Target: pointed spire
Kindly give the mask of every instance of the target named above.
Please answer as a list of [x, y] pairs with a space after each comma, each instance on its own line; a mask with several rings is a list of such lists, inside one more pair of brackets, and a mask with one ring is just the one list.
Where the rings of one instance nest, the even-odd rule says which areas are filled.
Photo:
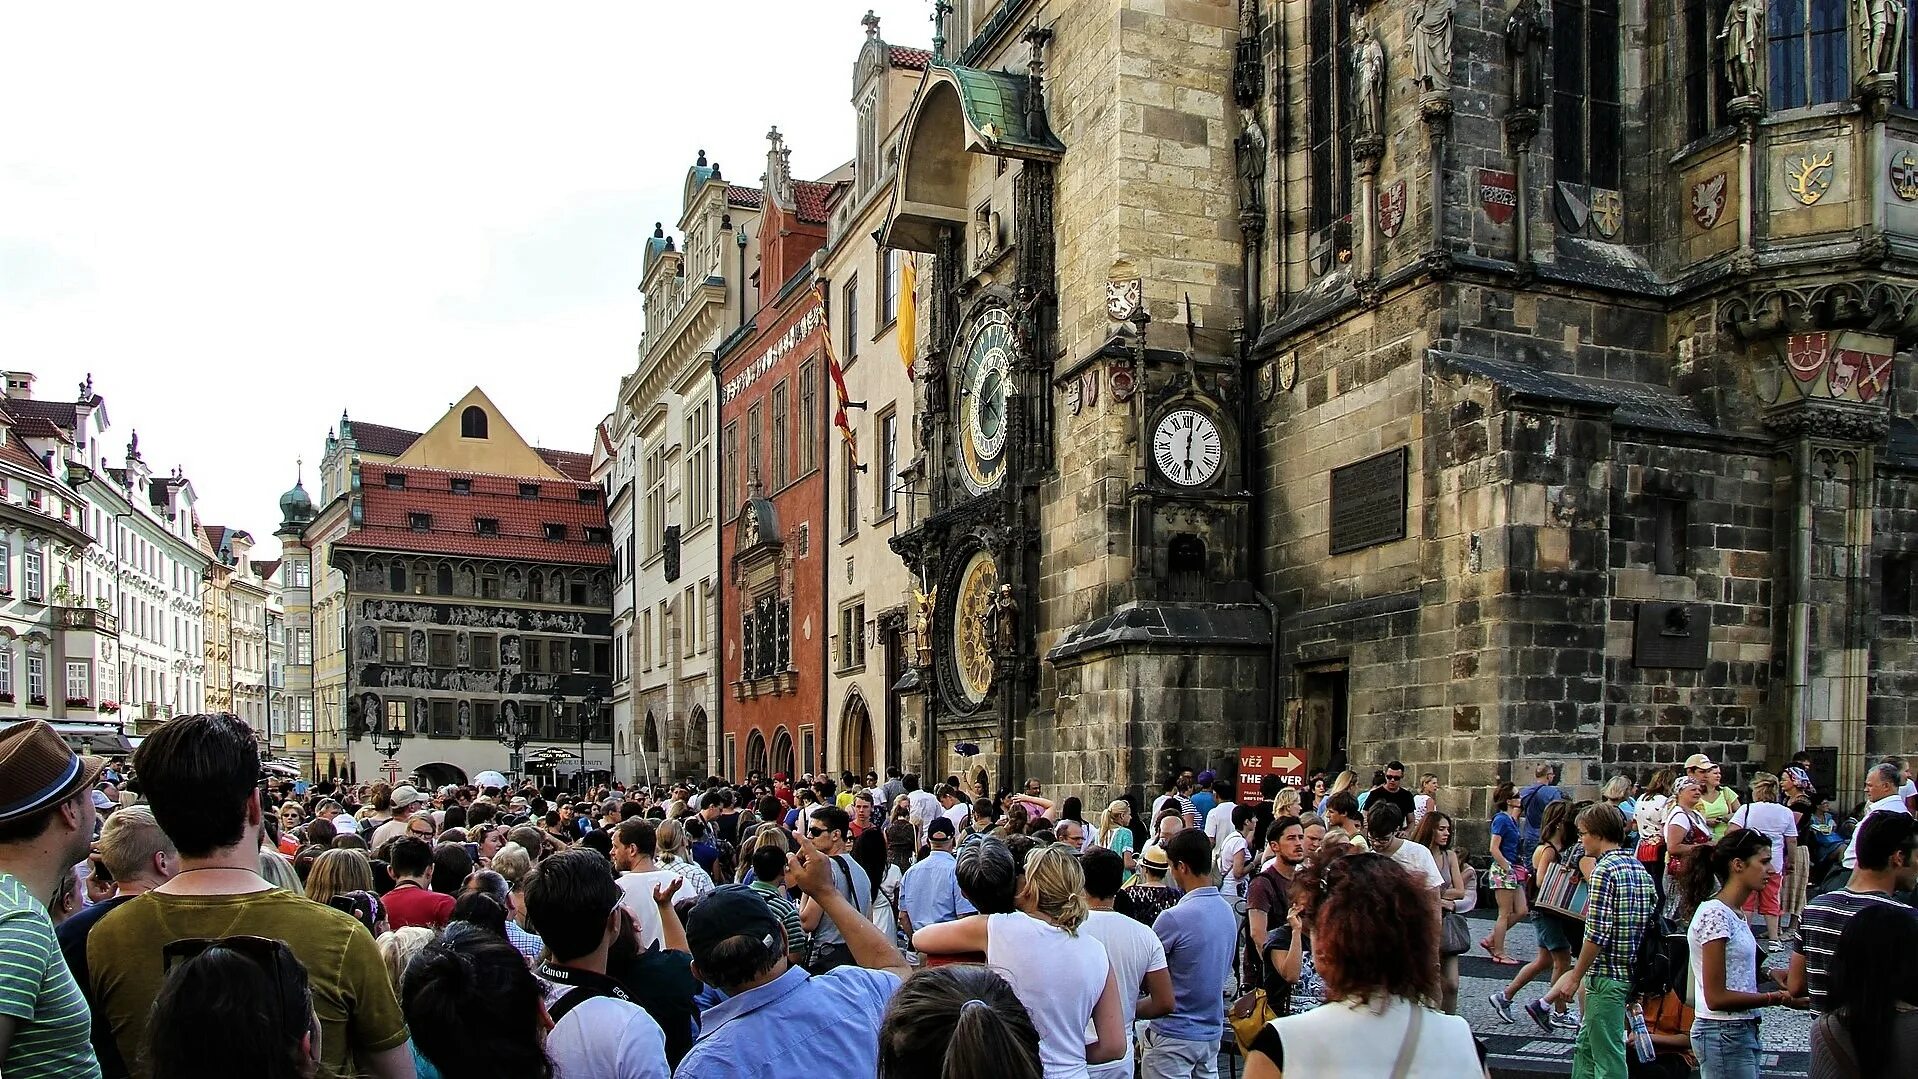
[[879, 38], [880, 20], [873, 10], [869, 9], [861, 20], [861, 24], [865, 29], [868, 39], [875, 39]]
[[767, 170], [764, 180], [766, 194], [782, 206], [789, 207], [793, 205], [793, 190], [790, 163], [791, 152], [777, 128], [773, 126], [766, 135], [769, 145], [767, 157]]
[[934, 0], [932, 20], [934, 25], [932, 41], [932, 53], [935, 61], [945, 60], [947, 17], [954, 7], [948, 0]]

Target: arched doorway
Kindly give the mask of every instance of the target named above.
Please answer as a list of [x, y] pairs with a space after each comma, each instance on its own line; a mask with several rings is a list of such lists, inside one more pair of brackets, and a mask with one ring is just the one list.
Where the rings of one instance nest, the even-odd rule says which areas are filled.
[[422, 765], [415, 769], [415, 773], [433, 790], [449, 785], [464, 785], [467, 781], [466, 773], [457, 766], [441, 762], [437, 762]]
[[649, 710], [645, 718], [642, 729], [640, 747], [640, 769], [650, 783], [661, 772], [659, 725], [655, 714]]
[[748, 775], [757, 774], [762, 776], [768, 774], [768, 763], [765, 739], [758, 730], [751, 730], [748, 735], [746, 746], [746, 771]]
[[982, 798], [991, 798], [995, 795], [991, 788], [989, 775], [984, 767], [980, 765], [975, 765], [966, 771], [965, 779], [969, 796], [975, 799]]
[[775, 774], [783, 773], [793, 780], [798, 776], [794, 766], [794, 750], [792, 738], [784, 726], [780, 726], [775, 732], [772, 746], [771, 769]]
[[841, 726], [840, 768], [858, 774], [878, 768], [874, 732], [869, 711], [861, 693], [855, 688], [848, 693], [842, 713]]
[[[684, 775], [697, 778], [712, 774], [712, 767], [709, 757], [709, 741], [708, 718], [703, 706], [694, 705], [688, 717], [682, 743], [685, 748], [684, 758], [679, 762], [679, 771]], [[731, 766], [733, 762], [728, 761], [719, 771]]]

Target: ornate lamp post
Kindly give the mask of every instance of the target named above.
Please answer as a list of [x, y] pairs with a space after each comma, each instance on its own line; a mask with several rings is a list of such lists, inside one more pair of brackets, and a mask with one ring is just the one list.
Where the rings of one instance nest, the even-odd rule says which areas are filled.
[[526, 713], [515, 703], [509, 701], [502, 710], [496, 736], [497, 741], [509, 749], [509, 771], [517, 776], [522, 768], [522, 751], [531, 738], [531, 732]]
[[578, 732], [580, 771], [580, 792], [583, 796], [587, 791], [585, 745], [590, 724], [596, 724], [602, 702], [596, 690], [590, 690], [578, 706], [575, 723]]
[[405, 732], [404, 727], [405, 719], [395, 715], [387, 718], [379, 724], [372, 745], [384, 758], [392, 759], [397, 757]]
[[[548, 697], [549, 712], [548, 737], [556, 740], [564, 735], [564, 715], [565, 697], [557, 690]], [[556, 771], [553, 780], [557, 784]]]

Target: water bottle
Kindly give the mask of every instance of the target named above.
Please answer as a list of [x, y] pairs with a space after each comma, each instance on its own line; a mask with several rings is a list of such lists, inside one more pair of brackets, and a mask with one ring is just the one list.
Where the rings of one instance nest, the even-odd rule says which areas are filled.
[[1629, 1006], [1627, 1014], [1630, 1039], [1639, 1062], [1648, 1064], [1653, 1062], [1656, 1056], [1656, 1049], [1645, 1021], [1642, 1005], [1635, 1003]]

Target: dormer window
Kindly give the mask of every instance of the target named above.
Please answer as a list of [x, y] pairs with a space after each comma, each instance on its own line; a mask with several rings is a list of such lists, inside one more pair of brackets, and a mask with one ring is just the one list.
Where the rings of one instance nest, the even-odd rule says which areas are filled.
[[406, 489], [407, 484], [405, 475], [400, 473], [392, 472], [388, 472], [385, 476], [385, 485], [388, 489], [401, 490]]
[[481, 406], [473, 405], [463, 410], [461, 418], [461, 437], [472, 439], [488, 439], [489, 416]]
[[518, 487], [518, 497], [523, 500], [537, 500], [540, 496], [540, 485], [536, 483], [520, 483]]
[[544, 538], [549, 542], [564, 542], [567, 532], [565, 524], [548, 522], [543, 527]]
[[465, 495], [471, 493], [471, 480], [467, 478], [455, 477], [448, 482], [451, 493]]
[[599, 488], [590, 486], [580, 488], [577, 493], [577, 500], [581, 503], [591, 503], [595, 502], [599, 499], [601, 492]]
[[586, 542], [598, 544], [610, 544], [610, 533], [608, 529], [589, 526], [584, 529]]
[[484, 536], [499, 536], [499, 522], [497, 518], [485, 517], [474, 518], [475, 535]]
[[412, 531], [421, 532], [431, 531], [432, 526], [432, 518], [431, 514], [420, 512], [413, 512], [408, 514], [409, 527]]

